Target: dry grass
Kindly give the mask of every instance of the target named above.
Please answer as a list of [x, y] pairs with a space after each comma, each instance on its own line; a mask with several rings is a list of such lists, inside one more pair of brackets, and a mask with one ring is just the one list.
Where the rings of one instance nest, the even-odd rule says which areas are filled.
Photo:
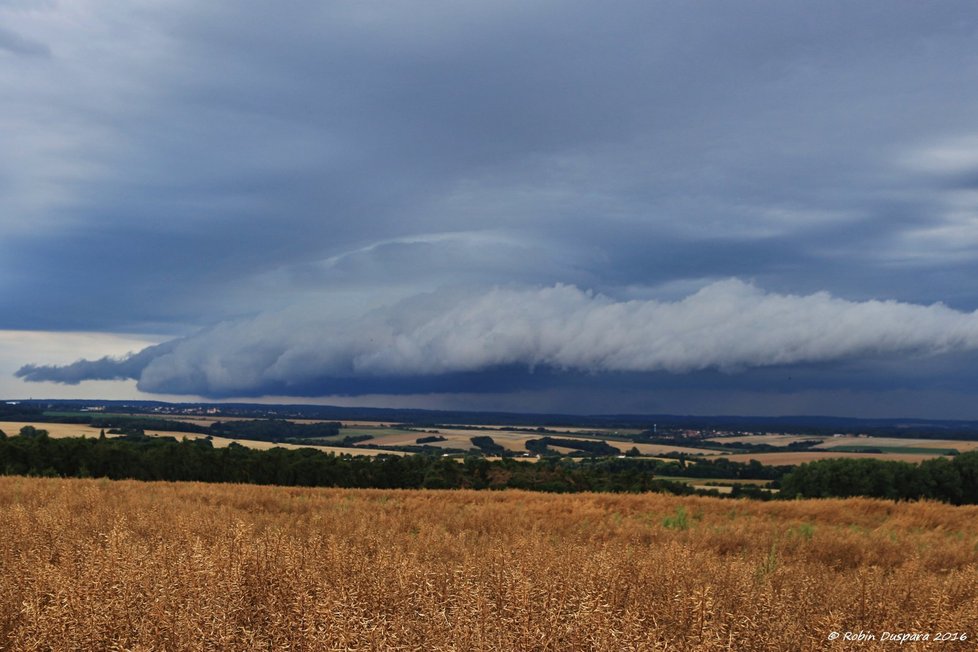
[[[827, 644], [830, 631], [963, 631], [978, 637], [978, 510], [926, 503], [902, 505], [866, 500], [759, 503], [650, 495], [550, 495], [529, 493], [317, 490], [245, 486], [0, 478], [0, 570], [0, 650], [672, 650], [677, 651], [850, 649], [853, 644]], [[942, 650], [974, 648], [971, 642], [934, 646]], [[893, 649], [894, 645], [868, 643], [859, 650]]]

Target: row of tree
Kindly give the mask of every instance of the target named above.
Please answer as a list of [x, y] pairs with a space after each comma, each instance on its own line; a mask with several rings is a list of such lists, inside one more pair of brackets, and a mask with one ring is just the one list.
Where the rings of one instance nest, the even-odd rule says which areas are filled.
[[898, 500], [933, 499], [958, 504], [978, 504], [978, 451], [911, 464], [870, 459], [829, 459], [794, 467], [771, 467], [757, 463], [739, 464], [722, 458], [694, 460], [683, 465], [648, 459], [614, 458], [567, 459], [546, 456], [533, 465], [509, 459], [494, 461], [470, 456], [461, 461], [436, 455], [382, 456], [370, 457], [327, 454], [312, 448], [257, 450], [233, 444], [225, 448], [214, 448], [208, 439], [186, 440], [135, 435], [123, 438], [50, 438], [45, 431], [27, 425], [17, 437], [8, 437], [0, 431], [0, 470], [3, 474], [178, 481], [230, 482], [303, 486], [400, 488], [517, 488], [557, 492], [598, 491], [628, 492], [663, 491], [680, 494], [695, 493], [688, 485], [655, 477], [661, 475], [695, 478], [766, 479], [780, 485], [782, 498], [866, 496]]
[[978, 450], [951, 457], [940, 457], [926, 460], [918, 464], [874, 459], [827, 459], [801, 465], [782, 479], [781, 491], [782, 497], [840, 497], [863, 496], [902, 500], [931, 499], [958, 504], [978, 504]]
[[495, 463], [475, 456], [462, 461], [431, 455], [388, 456], [338, 456], [309, 448], [258, 450], [233, 444], [225, 448], [216, 448], [206, 439], [177, 441], [173, 438], [152, 437], [100, 438], [50, 438], [44, 430], [32, 430], [17, 437], [0, 436], [0, 473], [60, 477], [102, 477], [118, 479], [255, 483], [294, 486], [405, 488], [517, 488], [560, 492], [583, 491], [669, 491], [675, 493], [692, 493], [686, 485], [654, 479], [650, 469], [637, 466], [627, 469], [599, 463], [585, 464], [559, 460], [530, 464], [506, 460]]
[[[341, 424], [337, 422], [300, 423], [279, 419], [236, 420], [223, 422], [219, 421], [209, 425], [154, 417], [134, 417], [113, 415], [94, 417], [87, 421], [92, 428], [109, 429], [110, 433], [134, 435], [147, 430], [157, 430], [193, 433], [240, 439], [277, 442], [315, 440], [337, 437], [340, 433]], [[371, 438], [368, 434], [346, 438], [358, 441]]]

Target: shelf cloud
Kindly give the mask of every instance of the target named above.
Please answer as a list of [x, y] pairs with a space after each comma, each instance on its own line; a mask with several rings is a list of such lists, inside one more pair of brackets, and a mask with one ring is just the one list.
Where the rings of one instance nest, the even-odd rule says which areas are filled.
[[25, 380], [75, 384], [85, 380], [134, 378], [142, 392], [218, 396], [303, 395], [450, 391], [457, 378], [468, 379], [460, 386], [471, 392], [473, 377], [493, 377], [484, 389], [496, 391], [510, 373], [516, 378], [536, 374], [548, 379], [565, 375], [661, 372], [680, 375], [711, 369], [734, 375], [754, 368], [861, 360], [911, 359], [978, 349], [978, 313], [959, 312], [941, 304], [921, 305], [892, 301], [849, 301], [822, 292], [804, 295], [771, 293], [737, 279], [715, 282], [678, 301], [620, 300], [567, 285], [517, 289], [497, 288], [465, 299], [436, 293], [417, 297], [349, 320], [338, 319], [322, 306], [301, 306], [219, 324], [190, 336], [155, 345], [120, 359], [83, 360], [62, 366], [23, 366], [16, 374]]

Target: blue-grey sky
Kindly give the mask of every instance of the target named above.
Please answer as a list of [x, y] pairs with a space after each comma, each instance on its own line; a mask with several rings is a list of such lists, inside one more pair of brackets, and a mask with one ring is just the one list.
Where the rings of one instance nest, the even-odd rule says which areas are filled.
[[290, 399], [355, 404], [597, 412], [804, 413], [978, 418], [974, 361], [978, 349], [978, 6], [969, 2], [678, 2], [425, 1], [249, 2], [0, 0], [0, 369], [5, 396], [189, 397]]

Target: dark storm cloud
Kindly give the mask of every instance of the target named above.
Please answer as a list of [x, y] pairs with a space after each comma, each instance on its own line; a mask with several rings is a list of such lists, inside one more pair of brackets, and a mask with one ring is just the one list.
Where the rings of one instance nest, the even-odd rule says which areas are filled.
[[[973, 3], [859, 2], [624, 2], [609, 6], [583, 2], [230, 3], [39, 3], [0, 1], [0, 138], [0, 289], [5, 299], [0, 328], [94, 330], [183, 334], [240, 325], [233, 353], [245, 367], [240, 390], [175, 354], [205, 337], [192, 334], [168, 355], [145, 356], [119, 371], [109, 359], [74, 367], [24, 370], [24, 378], [131, 377], [152, 391], [317, 393], [383, 391], [380, 381], [329, 366], [268, 376], [268, 357], [292, 348], [244, 325], [309, 313], [362, 326], [365, 312], [424, 292], [473, 297], [496, 285], [525, 290], [562, 283], [595, 290], [614, 304], [630, 299], [652, 302], [686, 297], [720, 279], [738, 277], [778, 294], [826, 292], [862, 304], [887, 299], [925, 305], [941, 301], [962, 312], [978, 308], [974, 278], [978, 240], [978, 119], [978, 12]], [[444, 375], [486, 390], [489, 375], [539, 387], [562, 374], [517, 380], [528, 359], [505, 358], [467, 368], [379, 370], [391, 392], [411, 386], [411, 377]], [[866, 352], [859, 347], [812, 360], [839, 365]], [[300, 339], [308, 322], [297, 317], [277, 328]], [[737, 364], [764, 365], [773, 353], [757, 351]], [[591, 374], [595, 366], [540, 361]], [[163, 374], [163, 359], [190, 366]]]
[[[577, 251], [585, 241], [597, 255], [561, 261], [557, 268], [578, 267], [582, 277], [561, 279], [551, 270], [526, 270], [535, 282], [567, 280], [609, 290], [617, 285], [736, 275], [817, 289], [820, 266], [846, 267], [847, 273], [821, 288], [852, 297], [879, 295], [861, 287], [881, 263], [858, 255], [840, 262], [812, 239], [901, 256], [899, 235], [916, 225], [943, 221], [942, 183], [963, 171], [921, 175], [896, 163], [943, 140], [973, 131], [974, 10], [970, 4], [839, 4], [816, 11], [802, 3], [690, 6], [686, 3], [624, 3], [612, 11], [593, 5], [543, 2], [396, 6], [293, 4], [283, 8], [218, 3], [121, 7], [111, 23], [83, 4], [76, 17], [103, 46], [91, 49], [76, 34], [58, 31], [58, 8], [15, 16], [25, 28], [64, 43], [50, 70], [21, 84], [14, 70], [5, 76], [15, 101], [9, 111], [20, 123], [18, 169], [7, 172], [12, 209], [49, 219], [55, 228], [11, 232], [6, 261], [17, 281], [4, 288], [13, 305], [6, 326], [130, 328], [141, 321], [198, 324], [247, 311], [256, 276], [312, 263], [379, 241], [419, 234], [502, 228]], [[896, 270], [891, 296], [921, 300], [940, 252], [932, 242], [923, 272]], [[357, 282], [379, 286], [426, 275], [421, 265], [363, 273]], [[619, 264], [618, 252], [651, 242], [653, 255]], [[508, 276], [490, 268], [476, 283], [508, 282]], [[16, 273], [40, 257], [47, 270]], [[286, 284], [275, 289], [278, 296], [296, 291]], [[43, 101], [43, 117], [28, 107]], [[662, 256], [655, 250], [698, 254]], [[506, 265], [518, 279], [522, 266]], [[914, 179], [913, 197], [903, 190]]]

